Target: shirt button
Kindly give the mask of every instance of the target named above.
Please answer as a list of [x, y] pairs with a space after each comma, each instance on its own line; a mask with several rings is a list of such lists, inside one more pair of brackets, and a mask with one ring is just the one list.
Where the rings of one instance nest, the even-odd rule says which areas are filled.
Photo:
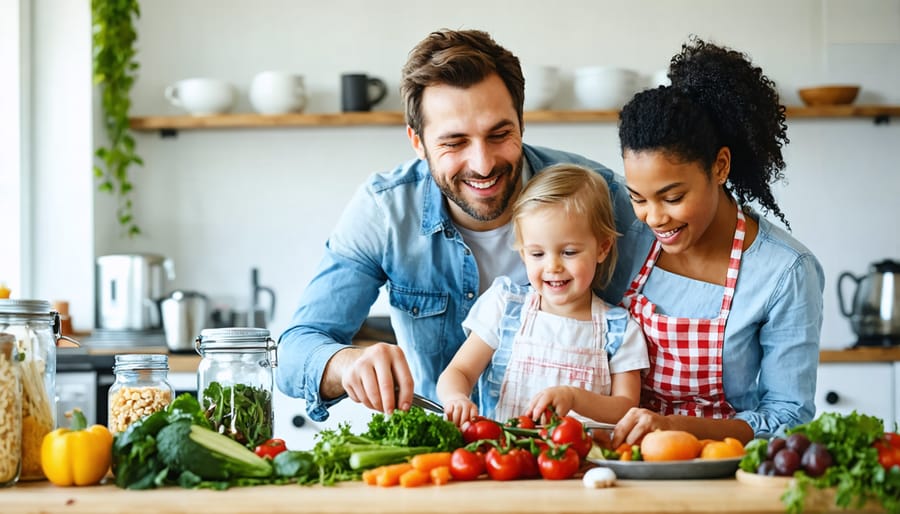
[[451, 238], [453, 237], [453, 233], [451, 229], [445, 229], [444, 232], [445, 237], [447, 238]]
[[418, 315], [419, 311], [420, 310], [416, 307], [413, 307], [412, 310], [412, 314], [414, 315]]
[[471, 255], [471, 252], [468, 248], [464, 250], [465, 255], [467, 256]]
[[468, 299], [472, 299], [475, 296], [473, 292], [468, 292], [466, 295]]

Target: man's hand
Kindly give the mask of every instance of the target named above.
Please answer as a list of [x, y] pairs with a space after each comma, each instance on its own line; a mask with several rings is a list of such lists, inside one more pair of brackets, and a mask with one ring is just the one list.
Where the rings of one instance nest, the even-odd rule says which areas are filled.
[[[343, 350], [336, 354], [333, 360], [345, 353], [336, 364], [339, 369], [333, 370], [340, 373], [340, 384], [350, 399], [374, 410], [390, 414], [394, 409], [408, 410], [412, 401], [414, 382], [403, 351], [396, 345], [387, 343], [377, 343], [363, 349]], [[326, 374], [331, 373], [332, 362], [330, 362]]]

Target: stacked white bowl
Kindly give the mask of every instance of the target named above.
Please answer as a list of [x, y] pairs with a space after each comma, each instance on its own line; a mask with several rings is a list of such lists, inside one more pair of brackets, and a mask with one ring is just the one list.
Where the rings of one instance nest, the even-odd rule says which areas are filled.
[[641, 87], [639, 74], [635, 71], [616, 67], [598, 66], [577, 68], [574, 73], [574, 91], [577, 108], [588, 110], [613, 110], [620, 109]]
[[558, 67], [543, 65], [535, 65], [523, 67], [523, 73], [525, 81], [525, 88], [524, 109], [527, 111], [549, 109], [553, 101], [556, 97], [559, 91], [560, 85], [560, 76]]

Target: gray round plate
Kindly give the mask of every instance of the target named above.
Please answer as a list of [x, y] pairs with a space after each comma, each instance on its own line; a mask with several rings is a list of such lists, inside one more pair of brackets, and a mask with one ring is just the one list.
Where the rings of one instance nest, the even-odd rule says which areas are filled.
[[655, 462], [633, 461], [622, 461], [588, 458], [587, 460], [594, 464], [612, 469], [620, 479], [657, 479], [661, 480], [682, 479], [706, 479], [711, 478], [734, 477], [735, 473], [738, 468], [741, 457], [725, 459], [695, 459], [687, 461]]

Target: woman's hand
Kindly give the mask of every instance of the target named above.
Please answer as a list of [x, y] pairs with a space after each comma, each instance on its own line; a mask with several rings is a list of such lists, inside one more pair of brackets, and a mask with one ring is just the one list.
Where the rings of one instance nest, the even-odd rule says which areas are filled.
[[646, 409], [635, 407], [627, 411], [620, 421], [616, 424], [611, 443], [611, 447], [615, 448], [624, 443], [632, 444], [639, 444], [645, 434], [655, 430], [669, 430], [669, 420], [667, 417]]
[[454, 399], [445, 400], [443, 404], [446, 418], [462, 429], [464, 424], [474, 419], [478, 414], [478, 408], [476, 404], [471, 401], [468, 397], [462, 397]]

